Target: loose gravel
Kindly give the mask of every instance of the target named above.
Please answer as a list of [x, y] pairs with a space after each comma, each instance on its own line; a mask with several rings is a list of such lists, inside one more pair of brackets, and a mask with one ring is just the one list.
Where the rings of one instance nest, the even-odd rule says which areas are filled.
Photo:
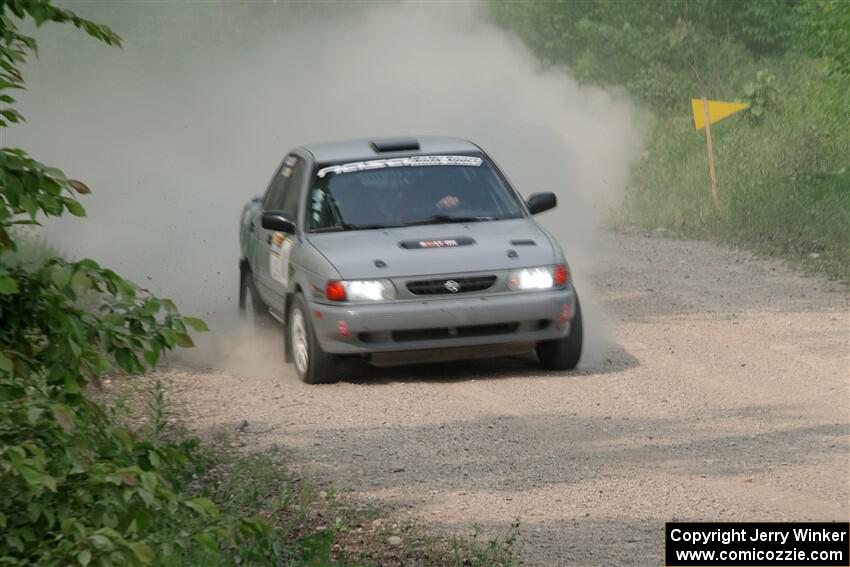
[[604, 332], [591, 333], [589, 355], [576, 372], [553, 373], [541, 371], [532, 357], [378, 369], [356, 365], [350, 379], [334, 385], [310, 386], [300, 383], [282, 359], [279, 334], [235, 342], [223, 370], [180, 366], [163, 369], [187, 425], [201, 436], [227, 435], [245, 451], [282, 447], [295, 471], [345, 492], [352, 501], [387, 508], [400, 519], [420, 522], [439, 532], [504, 533], [516, 517], [521, 521], [521, 554], [526, 565], [663, 565], [663, 524], [671, 520], [847, 520], [850, 515], [850, 400], [848, 295], [846, 286], [793, 272], [777, 261], [701, 242], [672, 240], [635, 234], [610, 234], [591, 287], [580, 290], [588, 299], [584, 325], [591, 330], [607, 314]]

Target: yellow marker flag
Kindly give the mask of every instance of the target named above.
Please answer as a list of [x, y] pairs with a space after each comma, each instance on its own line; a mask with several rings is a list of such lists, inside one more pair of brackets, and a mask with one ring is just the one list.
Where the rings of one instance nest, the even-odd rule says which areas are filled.
[[[750, 105], [742, 103], [717, 101], [709, 100], [708, 103], [709, 123], [712, 124], [742, 110], [749, 108]], [[694, 122], [696, 129], [700, 129], [705, 127], [705, 113], [702, 99], [691, 99]]]

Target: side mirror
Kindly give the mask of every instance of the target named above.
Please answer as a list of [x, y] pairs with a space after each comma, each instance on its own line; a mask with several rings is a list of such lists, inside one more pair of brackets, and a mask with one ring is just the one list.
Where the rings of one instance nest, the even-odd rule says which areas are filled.
[[283, 211], [275, 210], [271, 210], [262, 212], [261, 222], [262, 228], [288, 234], [294, 234], [296, 230], [296, 225], [295, 220], [290, 214]]
[[551, 209], [557, 206], [557, 198], [555, 194], [551, 192], [547, 192], [543, 193], [536, 193], [531, 195], [527, 200], [527, 205], [529, 210], [532, 215]]

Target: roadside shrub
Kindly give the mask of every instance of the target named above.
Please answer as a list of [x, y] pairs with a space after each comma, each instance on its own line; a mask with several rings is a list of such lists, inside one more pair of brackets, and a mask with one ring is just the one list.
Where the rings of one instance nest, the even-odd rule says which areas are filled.
[[756, 75], [755, 80], [747, 84], [743, 89], [741, 97], [743, 101], [748, 103], [750, 107], [745, 115], [752, 123], [760, 123], [765, 113], [771, 110], [776, 106], [779, 95], [779, 91], [775, 85], [776, 77], [767, 70], [760, 70]]
[[743, 113], [712, 126], [721, 209], [714, 211], [711, 205], [704, 132], [695, 131], [689, 117], [682, 116], [656, 121], [649, 149], [637, 165], [620, 220], [650, 228], [665, 227], [691, 236], [709, 237], [795, 258], [840, 279], [850, 280], [850, 131], [846, 126], [848, 91], [840, 82], [826, 78], [825, 71], [812, 61], [787, 55], [777, 66], [776, 82], [784, 79], [780, 97], [774, 81], [763, 75], [761, 83], [754, 91], [764, 103], [756, 121]]
[[[191, 347], [190, 330], [207, 331], [204, 321], [180, 315], [171, 300], [157, 298], [89, 259], [70, 261], [52, 254], [50, 249], [36, 242], [18, 246], [21, 225], [37, 226], [41, 218], [65, 214], [86, 215], [76, 195], [90, 192], [86, 185], [36, 161], [18, 148], [0, 148], [0, 563], [7, 565], [143, 565], [161, 561], [182, 549], [199, 549], [211, 554], [239, 546], [245, 538], [265, 542], [272, 528], [259, 519], [223, 515], [210, 500], [180, 493], [195, 461], [191, 442], [178, 444], [142, 439], [116, 424], [111, 415], [87, 396], [87, 390], [107, 372], [137, 374], [156, 364], [163, 352], [176, 347]], [[36, 40], [19, 32], [17, 25], [29, 17], [37, 26], [45, 22], [69, 22], [94, 37], [114, 46], [121, 43], [114, 31], [53, 6], [46, 0], [0, 1], [0, 103], [0, 128], [23, 120], [9, 92], [24, 87], [19, 67], [36, 48]]]

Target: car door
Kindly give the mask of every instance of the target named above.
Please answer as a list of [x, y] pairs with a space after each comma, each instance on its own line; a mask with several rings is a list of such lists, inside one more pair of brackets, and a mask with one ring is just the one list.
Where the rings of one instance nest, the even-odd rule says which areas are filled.
[[[270, 255], [273, 232], [263, 228], [261, 222], [262, 214], [256, 216], [254, 220], [255, 224], [253, 232], [255, 239], [254, 273], [257, 290], [265, 305], [274, 308], [276, 312], [279, 305], [271, 286], [270, 271]], [[262, 204], [262, 211], [279, 210], [282, 203], [285, 186], [291, 173], [291, 156], [287, 156], [275, 172], [267, 188]]]
[[[261, 292], [264, 301], [276, 314], [284, 313], [284, 303], [291, 273], [290, 257], [297, 235], [263, 229], [260, 225], [257, 231], [260, 240], [257, 244], [264, 261], [258, 263], [261, 267], [259, 275]], [[304, 159], [291, 153], [284, 161], [269, 189], [269, 193], [264, 201], [264, 210], [284, 211], [298, 220], [298, 209], [307, 169]]]

